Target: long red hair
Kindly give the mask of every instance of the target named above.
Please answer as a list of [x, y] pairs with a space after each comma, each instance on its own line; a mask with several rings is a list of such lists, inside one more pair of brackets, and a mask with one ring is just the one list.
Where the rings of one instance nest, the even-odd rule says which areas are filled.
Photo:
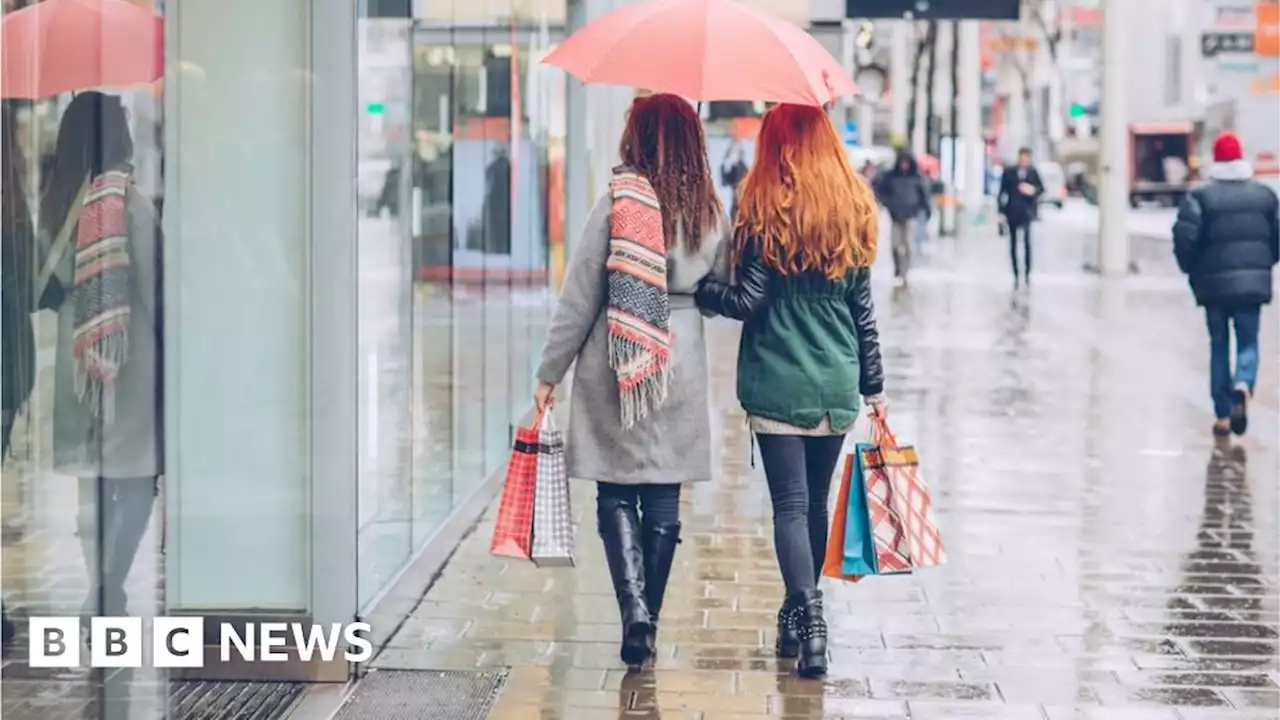
[[653, 186], [660, 204], [666, 247], [675, 245], [678, 229], [683, 231], [685, 248], [694, 253], [700, 248], [703, 237], [712, 233], [721, 221], [723, 210], [712, 179], [702, 125], [692, 105], [681, 97], [663, 93], [636, 98], [632, 103], [620, 144], [620, 154], [623, 164], [645, 175]]
[[755, 162], [741, 185], [735, 229], [735, 249], [740, 252], [745, 242], [756, 242], [767, 264], [784, 275], [818, 272], [835, 281], [845, 276], [851, 269], [870, 266], [875, 260], [878, 234], [878, 209], [872, 192], [851, 166], [845, 147], [826, 113], [819, 107], [782, 104], [765, 113], [756, 145]]

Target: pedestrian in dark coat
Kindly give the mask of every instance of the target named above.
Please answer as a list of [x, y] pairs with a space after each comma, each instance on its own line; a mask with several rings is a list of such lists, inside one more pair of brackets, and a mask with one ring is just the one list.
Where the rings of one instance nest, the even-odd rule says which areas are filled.
[[[1031, 226], [1036, 217], [1039, 200], [1044, 191], [1044, 186], [1036, 169], [1032, 164], [1031, 149], [1024, 148], [1019, 151], [1017, 165], [1005, 169], [1002, 175], [998, 197], [998, 205], [1007, 227], [1010, 245], [1010, 259], [1016, 288], [1024, 281], [1029, 287], [1032, 258]], [[1022, 240], [1024, 260], [1023, 269], [1020, 277], [1017, 247], [1019, 236]]]
[[[829, 484], [847, 434], [858, 416], [860, 395], [878, 412], [885, 412], [880, 351], [869, 277], [878, 235], [878, 211], [869, 188], [854, 171], [831, 120], [821, 108], [783, 104], [764, 115], [753, 169], [743, 184], [737, 230], [732, 246], [737, 282], [732, 284], [709, 277], [701, 282], [696, 296], [699, 307], [744, 322], [738, 358], [737, 395], [757, 436], [773, 506], [774, 542], [786, 595], [778, 616], [777, 655], [798, 658], [797, 671], [807, 677], [826, 673], [826, 628], [817, 577], [824, 563], [827, 538]], [[783, 148], [794, 150], [794, 164], [782, 162]]]
[[875, 185], [877, 199], [888, 212], [892, 221], [891, 234], [891, 244], [896, 282], [905, 285], [910, 267], [915, 225], [923, 217], [926, 223], [932, 212], [926, 178], [919, 172], [917, 161], [906, 149], [898, 151], [893, 168], [877, 178]]
[[[1212, 431], [1220, 437], [1247, 430], [1247, 406], [1255, 387], [1259, 361], [1258, 338], [1261, 306], [1272, 300], [1272, 268], [1280, 259], [1280, 201], [1269, 187], [1252, 179], [1252, 167], [1243, 158], [1243, 149], [1237, 136], [1228, 132], [1219, 136], [1213, 146], [1214, 163], [1208, 169], [1209, 183], [1193, 190], [1183, 199], [1173, 231], [1175, 255], [1180, 268], [1186, 273], [1197, 303], [1205, 308], [1210, 344], [1210, 381], [1216, 420]], [[1236, 366], [1233, 374], [1230, 364], [1230, 339], [1233, 326], [1236, 340]]]

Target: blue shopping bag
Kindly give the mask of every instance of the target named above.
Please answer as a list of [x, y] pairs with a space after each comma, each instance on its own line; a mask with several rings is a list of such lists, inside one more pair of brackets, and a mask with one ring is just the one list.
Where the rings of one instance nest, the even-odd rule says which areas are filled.
[[852, 465], [849, 480], [849, 487], [846, 516], [845, 540], [841, 572], [846, 575], [871, 575], [878, 574], [877, 554], [872, 534], [869, 510], [867, 502], [863, 461], [863, 452], [874, 447], [868, 443], [857, 443], [849, 461]]

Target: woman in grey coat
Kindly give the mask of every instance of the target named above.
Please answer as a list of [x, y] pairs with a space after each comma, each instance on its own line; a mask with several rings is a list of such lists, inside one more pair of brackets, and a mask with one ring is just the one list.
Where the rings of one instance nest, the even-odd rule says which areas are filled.
[[623, 165], [615, 170], [610, 193], [598, 201], [575, 248], [536, 375], [535, 405], [543, 412], [552, 404], [555, 390], [576, 360], [566, 447], [569, 476], [598, 482], [597, 520], [623, 622], [622, 659], [630, 666], [642, 665], [654, 652], [657, 622], [680, 534], [679, 503], [681, 484], [712, 478], [707, 353], [703, 318], [692, 299], [699, 280], [723, 265], [721, 250], [727, 226], [710, 171], [701, 124], [691, 104], [675, 95], [660, 94], [634, 100], [620, 146]]
[[59, 129], [53, 171], [41, 204], [42, 230], [51, 244], [41, 278], [41, 306], [57, 311], [58, 325], [54, 380], [53, 450], [55, 472], [79, 478], [80, 510], [77, 527], [93, 592], [85, 603], [84, 618], [94, 615], [120, 615], [126, 613], [125, 581], [151, 517], [159, 476], [164, 473], [163, 415], [161, 243], [159, 224], [152, 205], [132, 184], [133, 144], [120, 98], [90, 91], [77, 94], [64, 113]]

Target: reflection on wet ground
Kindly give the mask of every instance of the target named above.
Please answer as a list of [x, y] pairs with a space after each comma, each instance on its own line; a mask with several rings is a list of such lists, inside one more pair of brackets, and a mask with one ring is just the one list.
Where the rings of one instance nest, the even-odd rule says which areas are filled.
[[[721, 477], [686, 494], [686, 532], [664, 612], [659, 658], [650, 672], [628, 675], [616, 657], [617, 613], [592, 520], [592, 487], [575, 488], [580, 550], [577, 570], [544, 570], [487, 555], [491, 516], [463, 543], [435, 586], [375, 664], [395, 668], [512, 667], [510, 678], [491, 716], [495, 720], [846, 718], [997, 718], [1053, 720], [1196, 720], [1280, 717], [1280, 600], [1276, 366], [1265, 366], [1250, 439], [1219, 446], [1210, 439], [1203, 323], [1181, 280], [1161, 266], [1119, 288], [1080, 274], [1080, 243], [1047, 227], [1038, 237], [1036, 287], [1028, 294], [1012, 295], [1002, 240], [973, 239], [959, 249], [940, 245], [903, 293], [877, 288], [895, 430], [919, 446], [950, 549], [951, 564], [932, 573], [828, 586], [833, 669], [826, 681], [801, 681], [772, 652], [774, 618], [782, 593], [771, 545], [769, 508], [761, 471], [751, 466], [748, 438], [732, 392], [736, 328], [721, 322], [713, 327], [714, 408]], [[1277, 358], [1275, 333], [1264, 336], [1263, 358]]]

